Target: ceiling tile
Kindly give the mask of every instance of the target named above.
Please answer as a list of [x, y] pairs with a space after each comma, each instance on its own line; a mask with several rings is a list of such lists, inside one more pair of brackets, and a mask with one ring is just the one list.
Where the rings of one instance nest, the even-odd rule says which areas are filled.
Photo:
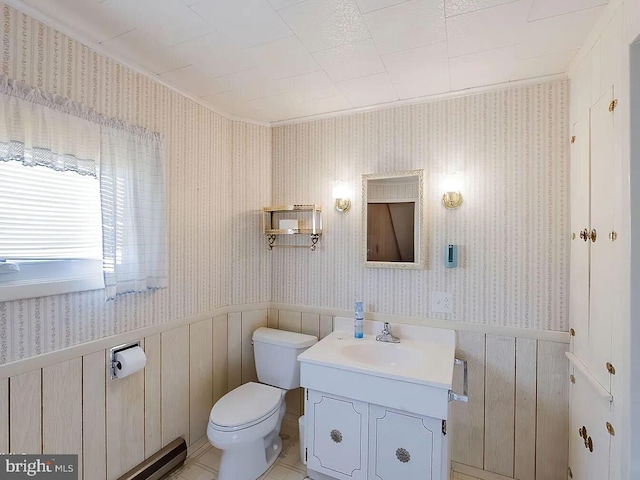
[[341, 94], [310, 100], [303, 100], [295, 94], [284, 94], [262, 99], [258, 99], [251, 102], [251, 107], [261, 112], [272, 121], [284, 120], [303, 117], [348, 109], [352, 107], [349, 101]]
[[329, 97], [325, 97], [302, 102], [298, 111], [298, 116], [304, 116], [340, 111], [352, 108], [351, 104], [344, 95], [340, 94]]
[[399, 100], [391, 81], [386, 73], [382, 73], [365, 77], [361, 77], [337, 83], [339, 89], [354, 107], [374, 105]]
[[520, 0], [507, 4], [453, 17], [447, 18], [447, 30], [449, 46], [449, 56], [454, 57], [507, 46], [519, 43], [522, 33], [526, 27], [528, 13], [530, 5], [530, 0]]
[[215, 110], [222, 111], [228, 114], [235, 115], [241, 117], [262, 120], [260, 113], [248, 104], [244, 99], [240, 98], [232, 92], [224, 92], [222, 93], [206, 96], [201, 98], [203, 101], [209, 103]]
[[579, 49], [575, 49], [542, 56], [518, 60], [516, 60], [511, 76], [511, 80], [518, 80], [562, 73], [566, 71], [567, 66], [577, 53]]
[[291, 28], [309, 51], [315, 52], [362, 40], [369, 38], [369, 33], [358, 8], [353, 0], [310, 0], [306, 2], [282, 9], [278, 12]]
[[564, 0], [560, 1], [556, 0], [534, 0], [529, 17], [529, 21], [532, 21], [572, 12], [598, 6], [604, 5], [608, 4], [608, 0]]
[[278, 9], [289, 7], [298, 4], [308, 0], [268, 0], [272, 7], [277, 10]]
[[473, 87], [485, 86], [499, 83], [508, 82], [515, 62], [515, 46], [508, 47], [452, 58], [449, 61], [452, 90], [460, 90]]
[[158, 8], [157, 0], [106, 0], [102, 3], [113, 12], [119, 12], [125, 15], [135, 24], [137, 28], [145, 31], [151, 35], [159, 45], [169, 46], [192, 39], [212, 31], [212, 27], [180, 0], [162, 0], [162, 8]]
[[445, 12], [447, 17], [458, 15], [488, 8], [512, 2], [515, 0], [445, 0]]
[[435, 43], [446, 40], [446, 34], [443, 1], [439, 0], [432, 1], [426, 0], [411, 0], [406, 2], [369, 13], [364, 16], [365, 20], [378, 49], [381, 55]]
[[341, 93], [333, 82], [332, 82], [324, 71], [318, 71], [286, 78], [277, 81], [282, 87], [284, 92], [295, 94], [299, 100], [304, 101], [314, 99], [339, 95]]
[[193, 5], [192, 9], [217, 30], [224, 33], [229, 42], [241, 48], [251, 47], [293, 35], [287, 25], [266, 0], [244, 0], [242, 1], [229, 1], [203, 2]]
[[103, 42], [104, 47], [118, 58], [126, 59], [130, 63], [134, 65], [138, 65], [156, 74], [160, 74], [166, 72], [190, 65], [189, 61], [164, 48], [151, 36], [147, 33], [141, 30], [134, 30], [110, 40]]
[[197, 65], [203, 72], [216, 77], [230, 74], [256, 67], [256, 63], [254, 57], [248, 50], [244, 50], [228, 43], [226, 37], [221, 32], [213, 32], [192, 40], [173, 46], [169, 49], [173, 54], [188, 61], [189, 64]]
[[580, 48], [594, 24], [603, 11], [605, 7], [597, 7], [569, 14], [557, 16], [531, 22], [527, 24], [521, 38], [516, 57], [520, 59], [540, 56], [568, 50]]
[[231, 91], [239, 97], [245, 100], [250, 100], [258, 98], [280, 94], [286, 92], [286, 86], [269, 77], [258, 68], [251, 69], [220, 77], [217, 79], [225, 89]]
[[26, 3], [43, 13], [57, 20], [68, 28], [79, 33], [86, 38], [98, 43], [136, 28], [135, 20], [128, 17], [125, 12], [112, 9], [98, 0], [62, 0], [55, 2], [48, 0], [26, 0]]
[[272, 121], [284, 120], [341, 111], [346, 110], [353, 107], [350, 103], [342, 94], [339, 95], [306, 101], [297, 101], [287, 102], [286, 107], [280, 108], [276, 105], [269, 109]]
[[320, 70], [320, 66], [313, 57], [304, 47], [296, 37], [289, 37], [245, 50], [242, 52], [251, 56], [252, 62], [259, 67], [262, 72], [270, 78], [276, 79], [283, 78], [310, 72]]
[[354, 43], [347, 44], [334, 48], [314, 53], [313, 56], [326, 72], [333, 81], [341, 81], [350, 79], [384, 72], [385, 68], [381, 60], [375, 45], [372, 40], [368, 39], [363, 41]]
[[295, 94], [289, 93], [284, 93], [278, 95], [256, 99], [249, 101], [248, 104], [254, 109], [267, 112], [276, 118], [289, 117], [293, 116], [292, 110], [296, 104], [300, 102], [300, 99]]
[[187, 92], [199, 97], [223, 92], [229, 89], [218, 80], [201, 71], [198, 67], [191, 65], [161, 74], [160, 78]]
[[383, 8], [402, 3], [407, 0], [356, 0], [360, 9], [361, 13], [366, 13]]
[[446, 41], [441, 43], [416, 48], [383, 56], [382, 59], [400, 99], [411, 98], [450, 91], [449, 67]]

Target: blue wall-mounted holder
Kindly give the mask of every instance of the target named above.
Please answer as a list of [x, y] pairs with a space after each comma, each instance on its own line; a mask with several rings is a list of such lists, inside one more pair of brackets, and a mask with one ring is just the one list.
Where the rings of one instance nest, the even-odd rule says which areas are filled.
[[454, 268], [458, 266], [458, 245], [449, 244], [445, 246], [444, 264], [446, 268]]

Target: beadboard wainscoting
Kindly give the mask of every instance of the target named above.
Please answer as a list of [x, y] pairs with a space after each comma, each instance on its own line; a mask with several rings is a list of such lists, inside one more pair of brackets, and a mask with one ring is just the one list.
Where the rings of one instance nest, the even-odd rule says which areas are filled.
[[[566, 476], [568, 448], [568, 392], [569, 368], [564, 353], [568, 348], [568, 333], [519, 329], [486, 328], [493, 333], [463, 330], [472, 326], [452, 322], [451, 328], [457, 328], [457, 357], [468, 361], [469, 374], [469, 403], [453, 403], [448, 428], [452, 436], [450, 457], [455, 471], [490, 480], [501, 478], [515, 478], [519, 480], [557, 480]], [[333, 330], [333, 316], [344, 316], [344, 312], [333, 314], [316, 309], [301, 311], [296, 305], [289, 308], [269, 308], [268, 323], [270, 327], [316, 335], [321, 339]], [[295, 421], [302, 412], [303, 405], [300, 390], [287, 394], [287, 420]], [[455, 391], [462, 391], [462, 370], [457, 368], [454, 379]], [[407, 318], [389, 316], [379, 317], [385, 321], [407, 323]], [[417, 323], [414, 318], [412, 323], [444, 327], [446, 323], [429, 320]]]
[[[311, 334], [322, 338], [332, 331], [334, 316], [344, 316], [344, 312], [301, 308], [264, 303], [224, 309], [115, 336], [5, 365], [0, 367], [0, 451], [19, 453], [76, 453], [80, 455], [81, 478], [88, 480], [114, 479], [181, 435], [193, 449], [206, 441], [206, 429], [211, 406], [228, 391], [244, 383], [257, 380], [251, 338], [253, 331], [262, 326]], [[568, 434], [567, 391], [568, 367], [564, 354], [568, 346], [568, 335], [561, 332], [516, 331], [497, 328], [489, 333], [459, 330], [457, 355], [469, 362], [469, 404], [453, 403], [449, 431], [452, 436], [451, 455], [454, 470], [481, 478], [516, 478], [520, 480], [554, 480], [566, 473]], [[140, 339], [147, 356], [147, 364], [144, 370], [123, 379], [111, 380], [107, 366], [108, 347]], [[294, 429], [303, 409], [302, 395], [299, 389], [287, 394], [287, 424]], [[444, 327], [438, 321], [413, 319], [413, 323]], [[408, 324], [407, 318], [386, 316], [384, 320]], [[458, 391], [462, 388], [461, 372], [457, 370], [455, 382]]]
[[146, 368], [123, 379], [112, 380], [107, 366], [109, 347], [133, 340], [131, 332], [72, 348], [0, 366], [0, 452], [25, 453], [79, 453], [80, 478], [88, 480], [115, 479], [178, 437], [183, 437], [192, 449], [206, 441], [206, 431], [210, 409], [215, 402], [231, 388], [255, 378], [255, 371], [250, 362], [250, 332], [258, 326], [267, 323], [267, 307], [243, 312], [229, 312], [207, 317], [203, 315], [137, 331], [144, 337], [138, 337], [147, 357]]

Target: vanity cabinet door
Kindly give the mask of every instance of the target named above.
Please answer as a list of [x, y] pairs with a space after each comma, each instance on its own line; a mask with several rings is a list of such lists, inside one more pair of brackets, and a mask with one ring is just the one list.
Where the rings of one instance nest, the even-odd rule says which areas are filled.
[[306, 423], [308, 431], [307, 436], [307, 464], [308, 468], [338, 479], [367, 479], [366, 467], [368, 435], [368, 404], [366, 403], [309, 390], [305, 413], [309, 416]]
[[392, 480], [404, 479], [421, 480], [442, 480], [442, 447], [443, 443], [442, 424], [441, 420], [407, 413], [376, 405], [371, 405], [369, 421], [370, 437], [369, 470], [371, 479]]

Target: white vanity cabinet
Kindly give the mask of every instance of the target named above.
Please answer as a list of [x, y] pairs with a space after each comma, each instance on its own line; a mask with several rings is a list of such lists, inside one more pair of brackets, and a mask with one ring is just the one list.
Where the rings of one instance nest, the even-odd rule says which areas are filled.
[[442, 467], [447, 464], [443, 424], [442, 420], [316, 391], [307, 389], [305, 413], [307, 447], [306, 454], [308, 471], [311, 478], [317, 480], [328, 478], [342, 479], [419, 480], [442, 480], [447, 478], [448, 471]]
[[463, 395], [452, 392], [453, 372], [455, 361], [455, 332], [450, 330], [394, 324], [391, 330], [401, 339], [400, 343], [378, 342], [374, 333], [382, 331], [383, 323], [364, 320], [364, 338], [354, 340], [352, 332], [344, 330], [353, 325], [353, 320], [335, 317], [333, 332], [298, 356], [300, 363], [300, 383], [305, 389], [305, 454], [308, 476], [314, 480], [358, 480], [447, 480], [449, 476], [448, 444], [445, 426], [451, 400], [466, 401], [466, 381]]

